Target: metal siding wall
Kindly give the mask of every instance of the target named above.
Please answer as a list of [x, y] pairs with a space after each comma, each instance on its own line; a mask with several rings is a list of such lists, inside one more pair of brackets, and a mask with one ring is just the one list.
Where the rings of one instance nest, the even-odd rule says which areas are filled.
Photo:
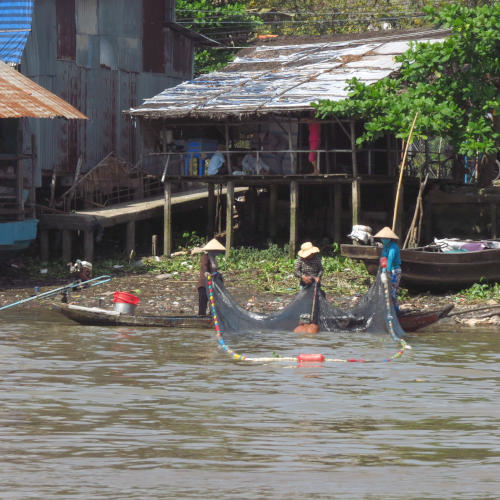
[[98, 35], [98, 9], [97, 0], [77, 0], [75, 8], [76, 6], [77, 33], [81, 34], [94, 35]]
[[[142, 1], [106, 0], [97, 4], [97, 0], [78, 0], [76, 4], [79, 36], [78, 41], [83, 43], [77, 47], [77, 62], [56, 60], [55, 0], [36, 0], [33, 22], [33, 31], [29, 37], [22, 65], [22, 72], [47, 89], [65, 99], [88, 116], [89, 120], [75, 120], [73, 124], [63, 119], [47, 120], [26, 120], [23, 142], [26, 146], [31, 139], [31, 133], [35, 133], [38, 150], [37, 169], [51, 170], [55, 166], [66, 169], [73, 169], [80, 154], [84, 159], [83, 170], [87, 170], [97, 164], [104, 156], [113, 151], [132, 163], [138, 160], [142, 146], [141, 131], [123, 111], [142, 104], [143, 99], [156, 95], [166, 88], [176, 86], [192, 76], [189, 56], [189, 71], [174, 74], [171, 63], [166, 74], [142, 73]], [[99, 26], [112, 36], [119, 34], [127, 49], [120, 52], [120, 72], [99, 67], [99, 34], [89, 34], [97, 25], [95, 11], [99, 13]], [[172, 54], [176, 38], [182, 36], [173, 34], [171, 46]]]
[[106, 0], [99, 2], [98, 13], [99, 33], [104, 35], [113, 36], [120, 36], [141, 38], [142, 0]]

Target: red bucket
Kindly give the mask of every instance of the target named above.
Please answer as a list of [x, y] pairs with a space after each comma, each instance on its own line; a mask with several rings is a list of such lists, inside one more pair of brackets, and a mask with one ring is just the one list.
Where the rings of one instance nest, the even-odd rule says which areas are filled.
[[135, 314], [135, 309], [137, 305], [140, 301], [139, 297], [130, 293], [124, 292], [114, 292], [113, 297], [114, 306], [114, 310], [126, 314]]

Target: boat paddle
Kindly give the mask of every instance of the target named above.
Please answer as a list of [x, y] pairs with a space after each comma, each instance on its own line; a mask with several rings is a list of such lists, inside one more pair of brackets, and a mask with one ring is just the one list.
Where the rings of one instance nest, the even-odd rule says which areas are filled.
[[319, 325], [313, 322], [314, 318], [317, 298], [318, 285], [318, 282], [319, 281], [315, 280], [313, 296], [313, 301], [311, 314], [304, 314], [300, 316], [299, 325], [294, 329], [294, 333], [305, 333], [314, 334], [319, 332]]

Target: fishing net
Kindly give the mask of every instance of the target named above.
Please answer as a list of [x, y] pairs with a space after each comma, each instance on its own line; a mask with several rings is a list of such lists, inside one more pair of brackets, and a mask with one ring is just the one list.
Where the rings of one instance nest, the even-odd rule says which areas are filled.
[[237, 303], [226, 288], [220, 274], [215, 274], [212, 283], [212, 289], [214, 304], [218, 322], [224, 332], [244, 333], [266, 331], [293, 331], [298, 325], [301, 317], [307, 314], [312, 316], [312, 322], [318, 324], [321, 331], [337, 332], [344, 331], [364, 332], [377, 334], [387, 333], [400, 338], [404, 337], [405, 333], [399, 323], [389, 296], [388, 284], [383, 283], [380, 270], [373, 284], [366, 294], [362, 295], [356, 305], [348, 309], [337, 308], [330, 303], [319, 287], [312, 285], [300, 291], [286, 307], [278, 311], [268, 314], [264, 314], [246, 310]]

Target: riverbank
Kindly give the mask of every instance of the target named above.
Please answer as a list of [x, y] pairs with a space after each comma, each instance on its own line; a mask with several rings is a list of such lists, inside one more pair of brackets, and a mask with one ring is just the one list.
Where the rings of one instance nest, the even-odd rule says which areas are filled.
[[[85, 289], [72, 291], [69, 297], [71, 303], [88, 307], [113, 308], [113, 294], [117, 291], [133, 292], [141, 298], [137, 311], [146, 314], [159, 315], [163, 314], [182, 315], [197, 314], [198, 257], [184, 252], [170, 259], [148, 258], [126, 263], [99, 263], [94, 266], [93, 276], [110, 275], [110, 280], [103, 284]], [[293, 275], [293, 260], [288, 259], [282, 251], [272, 249], [271, 254], [256, 250], [244, 251], [229, 258], [219, 257], [220, 270], [224, 275], [226, 287], [243, 307], [265, 313], [279, 310], [288, 304], [298, 290], [297, 280]], [[456, 293], [436, 294], [412, 294], [401, 288], [401, 304], [403, 309], [423, 311], [440, 308], [450, 304], [454, 304], [453, 317], [459, 323], [472, 326], [485, 325], [500, 325], [500, 301], [481, 284], [475, 293], [472, 289]], [[17, 303], [16, 308], [49, 307], [62, 299], [58, 294], [46, 299], [25, 300], [35, 294], [35, 287], [39, 294], [56, 289], [72, 281], [67, 272], [58, 265], [40, 267], [38, 273], [31, 267], [12, 267], [0, 277], [0, 306]], [[344, 258], [324, 256], [325, 271], [322, 286], [329, 300], [336, 306], [342, 308], [350, 308], [368, 288], [372, 281], [364, 266]]]

